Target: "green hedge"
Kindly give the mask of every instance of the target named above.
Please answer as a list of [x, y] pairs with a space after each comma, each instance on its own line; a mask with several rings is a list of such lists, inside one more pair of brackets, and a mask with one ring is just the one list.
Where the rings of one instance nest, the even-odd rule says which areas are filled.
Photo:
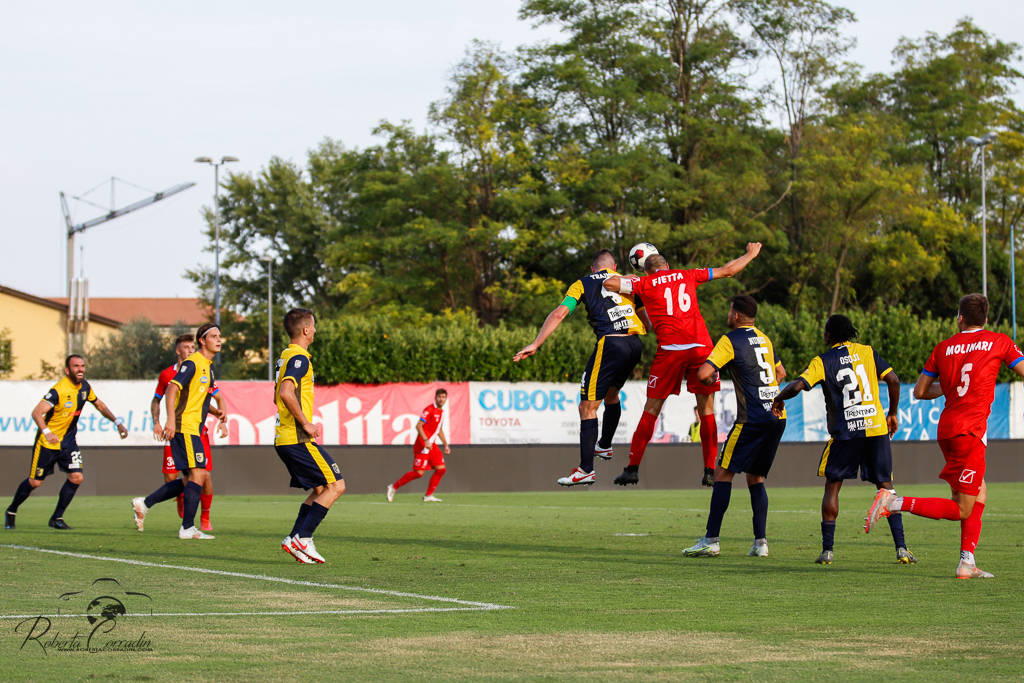
[[[541, 320], [536, 327], [482, 326], [472, 314], [461, 312], [435, 316], [410, 309], [367, 317], [349, 317], [319, 321], [313, 351], [318, 384], [453, 381], [532, 381], [577, 382], [594, 344], [594, 336], [582, 315], [577, 314], [562, 324], [534, 356], [516, 364], [511, 361], [512, 355], [534, 339]], [[872, 345], [893, 367], [903, 382], [914, 383], [934, 344], [955, 332], [955, 321], [916, 317], [909, 308], [900, 306], [876, 312], [846, 311], [859, 331], [858, 341]], [[812, 358], [823, 351], [822, 331], [826, 315], [793, 314], [777, 306], [761, 305], [757, 325], [774, 340], [777, 355], [794, 378]], [[646, 335], [644, 360], [634, 375], [638, 379], [646, 376], [656, 346], [653, 335]], [[708, 321], [713, 340], [726, 331], [724, 321]], [[1004, 368], [999, 380], [1008, 381], [1018, 377]]]

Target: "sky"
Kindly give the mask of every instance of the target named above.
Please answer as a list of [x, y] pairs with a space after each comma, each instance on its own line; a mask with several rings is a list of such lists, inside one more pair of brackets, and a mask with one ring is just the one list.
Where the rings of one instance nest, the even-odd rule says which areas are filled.
[[[195, 156], [240, 158], [221, 171], [259, 174], [273, 156], [304, 165], [307, 151], [327, 137], [357, 149], [378, 143], [371, 130], [382, 120], [411, 122], [418, 131], [426, 130], [429, 103], [443, 99], [451, 71], [475, 38], [509, 49], [556, 37], [554, 30], [517, 19], [520, 0], [393, 0], [381, 5], [350, 0], [283, 3], [258, 0], [87, 3], [58, 0], [46, 3], [16, 3], [4, 8], [0, 25], [0, 109], [0, 199], [6, 214], [0, 225], [1, 243], [23, 255], [3, 258], [0, 284], [47, 298], [65, 295], [65, 227], [57, 192], [68, 194], [74, 224], [103, 215], [111, 204], [110, 178], [115, 177], [114, 206], [121, 206], [180, 183], [195, 182], [195, 187], [133, 213], [92, 228], [76, 237], [75, 274], [88, 278], [90, 296], [196, 297], [195, 285], [183, 275], [186, 269], [213, 265], [214, 254], [204, 251], [202, 208], [213, 205], [213, 168], [194, 163]], [[978, 0], [970, 4], [943, 0], [847, 0], [859, 21], [847, 30], [858, 41], [849, 58], [871, 72], [891, 72], [891, 52], [900, 37], [920, 38], [928, 31], [947, 34], [961, 16], [970, 16], [982, 29], [1005, 41], [1024, 41], [1024, 4], [1016, 0]], [[1017, 89], [1016, 102], [1024, 104], [1024, 87]], [[105, 208], [73, 200], [79, 195]]]

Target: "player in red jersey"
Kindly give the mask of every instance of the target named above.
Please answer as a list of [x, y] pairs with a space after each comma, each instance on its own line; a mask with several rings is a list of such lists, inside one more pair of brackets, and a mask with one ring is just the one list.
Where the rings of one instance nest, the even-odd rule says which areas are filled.
[[672, 394], [678, 394], [685, 378], [687, 391], [695, 395], [700, 419], [700, 433], [704, 466], [702, 485], [712, 486], [717, 448], [717, 426], [714, 413], [714, 394], [721, 388], [718, 381], [706, 386], [697, 378], [697, 373], [711, 352], [713, 345], [697, 301], [697, 286], [713, 279], [736, 276], [761, 252], [761, 242], [748, 243], [745, 254], [718, 268], [672, 270], [661, 254], [649, 255], [644, 265], [647, 275], [640, 278], [611, 277], [605, 280], [604, 287], [610, 291], [637, 294], [643, 302], [656, 334], [658, 346], [650, 372], [644, 411], [632, 439], [628, 466], [613, 482], [622, 486], [638, 483], [638, 468], [651, 437], [664, 401]]
[[957, 579], [994, 578], [976, 566], [974, 554], [980, 535], [986, 498], [985, 471], [985, 449], [987, 442], [987, 422], [994, 396], [996, 380], [1001, 364], [1005, 363], [1020, 376], [1024, 377], [1024, 354], [1008, 336], [983, 329], [987, 321], [988, 299], [980, 294], [968, 294], [960, 300], [957, 321], [959, 333], [937, 345], [925, 365], [914, 389], [914, 397], [921, 400], [945, 397], [945, 404], [938, 423], [937, 440], [947, 463], [939, 476], [948, 482], [952, 491], [951, 499], [897, 496], [883, 488], [879, 491], [869, 511], [865, 529], [868, 533], [880, 518], [899, 510], [934, 519], [960, 520], [961, 525], [961, 553], [956, 575]]
[[445, 455], [450, 455], [450, 448], [443, 427], [444, 412], [443, 408], [447, 399], [447, 391], [440, 387], [435, 393], [434, 402], [423, 410], [416, 426], [417, 436], [413, 446], [414, 456], [413, 468], [387, 487], [386, 492], [386, 502], [392, 502], [397, 489], [414, 480], [421, 478], [427, 469], [433, 469], [423, 501], [428, 502], [441, 502], [441, 500], [433, 495], [446, 471], [446, 465], [441, 451], [436, 444], [437, 439], [442, 443]]
[[[180, 363], [195, 351], [194, 337], [190, 334], [183, 334], [176, 338], [175, 343], [176, 363], [163, 370], [158, 377], [158, 382], [151, 404], [151, 412], [154, 428], [154, 438], [159, 441], [164, 441], [160, 417], [160, 405], [169, 382], [176, 374]], [[204, 484], [201, 496], [201, 530], [206, 531], [212, 530], [210, 515], [213, 493], [212, 482], [209, 476]], [[217, 405], [215, 409], [211, 407], [210, 413], [222, 420], [218, 426], [218, 434], [223, 438], [227, 436], [226, 415], [222, 397], [218, 388], [214, 386], [209, 389]], [[174, 480], [180, 475], [175, 466], [169, 442], [165, 442], [164, 447], [162, 471], [166, 483]], [[206, 457], [206, 470], [212, 471], [211, 451], [208, 434], [204, 425], [201, 438]], [[177, 506], [179, 517], [183, 516], [183, 494], [178, 494], [177, 499]]]

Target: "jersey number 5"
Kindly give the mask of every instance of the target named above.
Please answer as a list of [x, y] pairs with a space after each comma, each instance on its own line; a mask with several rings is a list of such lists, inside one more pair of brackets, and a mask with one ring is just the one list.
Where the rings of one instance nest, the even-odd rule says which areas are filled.
[[755, 346], [754, 351], [758, 364], [762, 370], [759, 374], [759, 378], [762, 384], [766, 386], [772, 384], [774, 377], [773, 368], [769, 362], [767, 357], [768, 353], [768, 348], [764, 346]]
[[[679, 308], [681, 312], [686, 312], [690, 310], [692, 300], [690, 296], [685, 290], [685, 283], [681, 283], [678, 288], [677, 292]], [[664, 297], [666, 301], [666, 307], [667, 315], [673, 315], [673, 302], [672, 291], [669, 287], [664, 290]]]
[[968, 390], [970, 382], [970, 372], [973, 368], [973, 363], [966, 363], [962, 366], [961, 373], [961, 384], [956, 389], [958, 396], [961, 397], [965, 396]]

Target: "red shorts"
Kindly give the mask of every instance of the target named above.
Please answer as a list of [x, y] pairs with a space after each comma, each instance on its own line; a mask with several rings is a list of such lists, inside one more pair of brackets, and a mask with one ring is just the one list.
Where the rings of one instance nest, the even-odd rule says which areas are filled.
[[669, 351], [659, 347], [655, 355], [650, 372], [647, 390], [647, 398], [665, 399], [670, 395], [679, 393], [684, 377], [688, 392], [697, 395], [710, 395], [720, 390], [720, 382], [718, 381], [711, 385], [705, 385], [697, 379], [697, 371], [710, 355], [710, 349], [701, 346], [683, 350]]
[[[175, 466], [169, 442], [164, 447], [162, 472], [166, 474], [175, 474], [179, 471]], [[205, 469], [212, 472], [212, 460], [210, 456], [211, 450], [207, 432], [204, 431], [200, 436], [203, 446], [206, 460]]]
[[422, 454], [423, 446], [414, 447], [414, 458], [413, 469], [420, 471], [430, 469], [436, 469], [439, 467], [445, 467], [444, 457], [441, 451], [436, 444], [433, 444], [428, 454]]
[[939, 439], [939, 445], [946, 460], [946, 464], [939, 476], [948, 482], [953, 491], [975, 496], [979, 495], [986, 467], [985, 457], [986, 447], [979, 437], [972, 435], [959, 435], [948, 439]]

